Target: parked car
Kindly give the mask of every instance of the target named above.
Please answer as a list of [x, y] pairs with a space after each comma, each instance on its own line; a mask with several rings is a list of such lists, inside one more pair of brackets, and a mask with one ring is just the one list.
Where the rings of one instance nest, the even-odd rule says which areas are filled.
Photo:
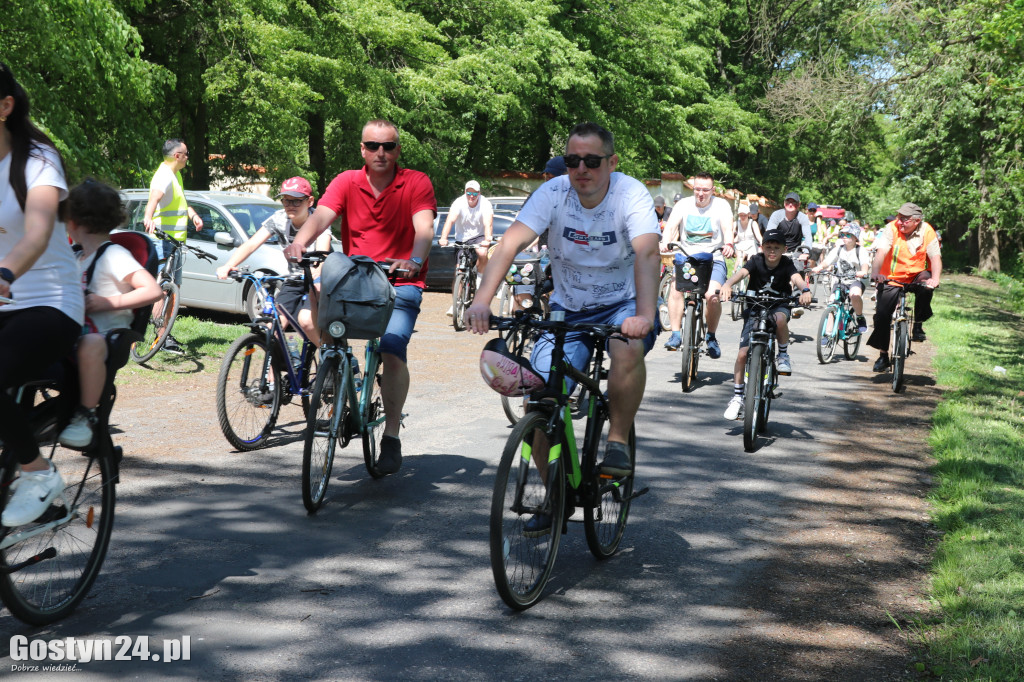
[[[451, 290], [455, 268], [455, 252], [451, 245], [452, 234], [449, 235], [449, 247], [440, 247], [438, 241], [449, 211], [449, 207], [439, 207], [434, 223], [434, 236], [429, 256], [426, 286], [431, 289]], [[516, 216], [495, 212], [493, 222], [493, 235], [496, 240], [501, 237], [514, 221]]]
[[513, 216], [517, 215], [527, 197], [523, 196], [505, 196], [493, 197], [487, 196], [488, 200], [490, 201], [495, 213], [502, 213], [509, 214]]
[[[266, 197], [250, 193], [213, 191], [185, 191], [187, 202], [202, 218], [204, 228], [198, 232], [189, 220], [186, 243], [213, 255], [215, 260], [210, 262], [185, 254], [181, 291], [181, 303], [187, 306], [243, 314], [253, 318], [258, 314], [260, 305], [251, 284], [217, 279], [215, 270], [226, 263], [233, 250], [244, 242], [260, 228], [265, 219], [281, 208], [279, 203]], [[282, 275], [289, 271], [280, 246], [273, 237], [256, 250], [243, 264], [251, 270]], [[144, 232], [143, 220], [149, 193], [148, 189], [127, 189], [121, 191], [129, 221], [123, 229]]]

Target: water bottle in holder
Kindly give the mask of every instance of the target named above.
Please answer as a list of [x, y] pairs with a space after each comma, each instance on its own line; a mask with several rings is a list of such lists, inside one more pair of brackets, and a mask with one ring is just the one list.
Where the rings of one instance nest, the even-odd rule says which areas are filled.
[[351, 362], [353, 381], [357, 394], [361, 391], [362, 379], [357, 359], [355, 355], [351, 355]]

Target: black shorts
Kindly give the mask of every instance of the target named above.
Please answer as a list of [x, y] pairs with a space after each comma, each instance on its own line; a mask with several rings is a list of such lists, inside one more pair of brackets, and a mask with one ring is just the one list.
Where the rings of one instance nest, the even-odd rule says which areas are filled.
[[[749, 309], [744, 311], [743, 315], [744, 319], [744, 323], [742, 329], [739, 347], [742, 348], [749, 346], [751, 332], [755, 323], [755, 316], [751, 314]], [[783, 303], [770, 308], [770, 313], [773, 317], [776, 312], [783, 312], [786, 316], [787, 322], [791, 317], [791, 307], [787, 304]]]
[[310, 303], [306, 291], [304, 283], [286, 282], [280, 289], [275, 298], [278, 308], [286, 310], [297, 320], [298, 315], [300, 310], [310, 310]]

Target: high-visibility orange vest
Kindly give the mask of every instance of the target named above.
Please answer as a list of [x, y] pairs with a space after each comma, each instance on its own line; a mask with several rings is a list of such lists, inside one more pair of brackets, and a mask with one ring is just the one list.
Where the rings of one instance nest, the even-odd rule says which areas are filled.
[[909, 284], [920, 273], [928, 269], [929, 264], [927, 254], [927, 249], [931, 242], [937, 239], [936, 232], [929, 223], [923, 221], [919, 228], [922, 232], [923, 241], [915, 253], [911, 253], [905, 237], [894, 221], [887, 224], [885, 229], [890, 231], [892, 244], [889, 258], [882, 263], [881, 273], [889, 279]]

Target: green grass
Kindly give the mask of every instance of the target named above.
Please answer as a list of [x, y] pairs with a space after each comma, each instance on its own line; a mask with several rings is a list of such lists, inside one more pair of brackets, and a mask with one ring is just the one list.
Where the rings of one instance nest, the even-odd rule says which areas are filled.
[[1009, 278], [995, 278], [998, 288], [960, 278], [948, 278], [935, 296], [935, 318], [926, 324], [930, 342], [936, 346], [935, 368], [937, 382], [945, 388], [944, 397], [934, 414], [930, 442], [938, 463], [935, 468], [937, 486], [932, 493], [934, 523], [944, 532], [932, 565], [932, 596], [941, 608], [940, 617], [933, 623], [919, 625], [919, 633], [926, 644], [931, 671], [948, 680], [1024, 680], [1024, 390], [1024, 323], [1019, 314], [1024, 306], [1023, 287]]
[[141, 373], [153, 380], [170, 380], [183, 373], [199, 371], [218, 372], [223, 357], [229, 345], [240, 336], [248, 332], [249, 328], [244, 322], [246, 317], [198, 310], [180, 314], [174, 322], [172, 333], [185, 349], [186, 353], [182, 356], [159, 351], [144, 367], [131, 362], [119, 372], [127, 378]]

